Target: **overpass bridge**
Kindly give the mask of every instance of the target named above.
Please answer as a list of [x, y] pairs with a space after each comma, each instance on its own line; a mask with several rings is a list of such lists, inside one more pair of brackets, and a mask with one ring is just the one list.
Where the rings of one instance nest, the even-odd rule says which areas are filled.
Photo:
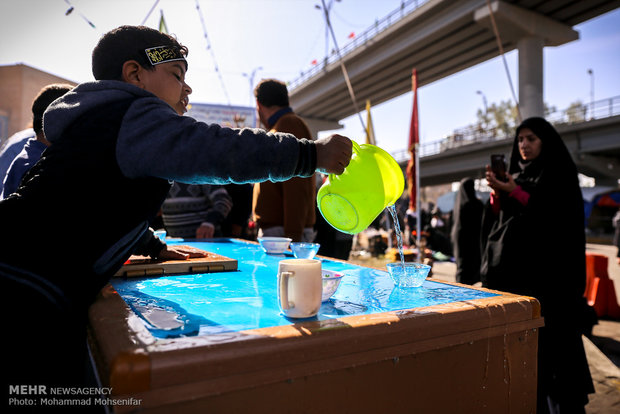
[[[620, 0], [495, 0], [490, 2], [490, 11], [486, 0], [404, 0], [399, 8], [359, 35], [341, 49], [342, 60], [346, 66], [358, 102], [369, 100], [376, 105], [411, 91], [411, 69], [417, 68], [420, 87], [499, 56], [497, 41], [492, 25], [493, 19], [496, 23], [504, 52], [519, 49], [519, 101], [523, 118], [543, 115], [543, 47], [560, 45], [578, 39], [578, 35], [573, 26], [620, 7]], [[314, 135], [319, 131], [341, 128], [339, 121], [357, 112], [351, 101], [337, 55], [332, 55], [290, 83], [290, 101], [296, 112], [306, 119]]]
[[[556, 127], [573, 157], [580, 173], [596, 179], [597, 185], [617, 186], [620, 178], [620, 96], [595, 102], [590, 110], [575, 120], [568, 120], [565, 113], [559, 116], [552, 114], [547, 117]], [[495, 130], [480, 131], [473, 128], [463, 130], [457, 134], [443, 140], [420, 146], [420, 186], [430, 186], [460, 181], [463, 177], [484, 178], [484, 166], [489, 163], [490, 154], [495, 153], [505, 154], [508, 160], [512, 149], [513, 135], [498, 134]], [[398, 153], [392, 154], [404, 170], [410, 156], [405, 150]]]

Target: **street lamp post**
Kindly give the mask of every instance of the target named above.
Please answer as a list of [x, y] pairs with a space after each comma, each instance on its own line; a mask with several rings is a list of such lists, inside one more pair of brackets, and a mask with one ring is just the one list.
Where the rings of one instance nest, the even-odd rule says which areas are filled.
[[[329, 28], [326, 20], [325, 25], [325, 58], [324, 62], [326, 67], [329, 54]], [[324, 11], [326, 15], [329, 15], [329, 13], [333, 5], [334, 1], [340, 2], [342, 0], [330, 0], [328, 4], [325, 6], [325, 10]], [[315, 4], [315, 9], [319, 10], [323, 10], [323, 7], [321, 5]]]
[[587, 73], [590, 75], [590, 119], [594, 119], [594, 73], [592, 69], [588, 69]]
[[476, 93], [482, 96], [485, 113], [484, 117], [485, 125], [485, 130], [487, 129], [488, 125], [488, 111], [487, 100], [485, 95], [482, 91], [478, 90]]
[[259, 67], [254, 68], [250, 74], [246, 73], [242, 73], [243, 76], [248, 78], [249, 82], [250, 98], [250, 105], [248, 106], [253, 106], [254, 98], [254, 86], [253, 88], [254, 83], [254, 79], [257, 72], [263, 69], [264, 68], [259, 66]]

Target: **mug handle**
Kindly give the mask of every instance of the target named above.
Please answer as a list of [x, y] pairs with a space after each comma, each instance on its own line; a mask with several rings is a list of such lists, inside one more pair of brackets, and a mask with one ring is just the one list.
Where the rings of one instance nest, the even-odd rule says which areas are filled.
[[280, 275], [280, 304], [283, 310], [287, 310], [294, 307], [294, 303], [289, 303], [288, 296], [288, 285], [289, 277], [294, 276], [294, 272], [288, 271], [283, 271]]

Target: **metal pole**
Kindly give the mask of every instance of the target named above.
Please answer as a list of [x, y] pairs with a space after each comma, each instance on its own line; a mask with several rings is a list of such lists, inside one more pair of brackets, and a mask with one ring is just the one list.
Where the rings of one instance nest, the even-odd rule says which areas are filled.
[[323, 7], [325, 19], [328, 27], [329, 27], [331, 35], [338, 58], [345, 82], [355, 110], [362, 126], [362, 129], [365, 130], [366, 126], [362, 118], [355, 96], [350, 79], [340, 52], [333, 28], [330, 21], [329, 16], [328, 10], [325, 4], [325, 0], [321, 0]]
[[590, 81], [591, 79], [590, 86], [590, 119], [594, 119], [594, 73], [592, 69], [588, 69], [587, 73], [590, 75]]
[[487, 129], [488, 123], [488, 111], [487, 100], [485, 95], [482, 91], [478, 90], [476, 93], [482, 96], [484, 108], [485, 110], [485, 114], [484, 118], [485, 122], [485, 130]]
[[[329, 28], [328, 19], [326, 19], [325, 24], [325, 52], [324, 65], [326, 68], [328, 62], [329, 54]], [[319, 10], [323, 10], [326, 16], [329, 16], [329, 13], [333, 5], [334, 1], [330, 0], [327, 6], [323, 0], [322, 2], [322, 6], [317, 4], [316, 3], [314, 7]], [[341, 0], [334, 0], [336, 1], [340, 2]]]
[[416, 184], [416, 210], [417, 214], [416, 225], [416, 245], [418, 249], [418, 256], [421, 260], [420, 261], [421, 263], [424, 257], [424, 253], [421, 244], [421, 223], [422, 217], [421, 210], [420, 189], [420, 185], [419, 154], [419, 142], [414, 143], [415, 153], [414, 151], [415, 157], [414, 164], [415, 162]]
[[254, 98], [254, 92], [253, 88], [254, 78], [256, 74], [258, 71], [263, 69], [264, 68], [259, 66], [259, 67], [254, 68], [250, 74], [246, 73], [242, 73], [243, 76], [248, 78], [249, 82], [250, 94], [250, 105], [248, 106], [253, 106]]

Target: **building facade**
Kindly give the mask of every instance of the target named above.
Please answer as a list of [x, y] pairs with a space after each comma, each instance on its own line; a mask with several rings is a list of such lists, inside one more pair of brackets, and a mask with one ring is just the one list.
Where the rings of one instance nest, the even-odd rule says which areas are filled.
[[67, 83], [73, 85], [78, 85], [76, 83], [29, 66], [24, 64], [16, 64], [12, 65], [0, 66], [0, 146], [9, 137], [16, 132], [22, 130], [31, 126], [32, 116], [31, 106], [34, 99], [38, 93], [44, 86], [54, 83]]

